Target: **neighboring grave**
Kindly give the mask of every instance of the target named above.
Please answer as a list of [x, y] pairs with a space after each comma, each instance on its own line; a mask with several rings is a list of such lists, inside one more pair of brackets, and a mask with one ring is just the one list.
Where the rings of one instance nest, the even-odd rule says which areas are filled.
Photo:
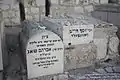
[[118, 57], [118, 50], [119, 40], [116, 34], [117, 30], [118, 30], [117, 27], [112, 24], [105, 22], [102, 21], [91, 17], [90, 16], [86, 16], [82, 14], [77, 14], [73, 13], [75, 14], [69, 14], [66, 16], [70, 17], [79, 19], [79, 20], [85, 24], [88, 23], [86, 24], [90, 23], [94, 25], [94, 37], [93, 35], [94, 42], [97, 47], [97, 59], [101, 60], [100, 59], [104, 60], [108, 58], [111, 58], [112, 59], [116, 57], [117, 55]]
[[[71, 14], [64, 14], [63, 16], [63, 14], [58, 17], [54, 17], [48, 18], [43, 19], [44, 26], [45, 25], [46, 25], [48, 29], [52, 30], [52, 31], [61, 36], [62, 40], [63, 38], [64, 45], [69, 45], [84, 44], [88, 44], [93, 41], [94, 45], [95, 44], [97, 48], [97, 56], [96, 58], [100, 60], [102, 59], [103, 60], [110, 58], [116, 58], [114, 57], [118, 56], [118, 46], [119, 40], [116, 34], [117, 30], [117, 27], [112, 24], [96, 19], [90, 16], [87, 16], [83, 14], [73, 13], [69, 13]], [[75, 31], [74, 32], [74, 33], [78, 31], [78, 34], [81, 34], [81, 33], [79, 33], [80, 27], [79, 29], [75, 26], [77, 25], [81, 26], [85, 25], [84, 26], [87, 26], [85, 27], [82, 27], [82, 28], [84, 32], [83, 33], [85, 35], [87, 33], [89, 33], [88, 34], [87, 38], [84, 37], [83, 38], [84, 39], [72, 38], [70, 37], [71, 33], [73, 33], [73, 31], [71, 31], [71, 25], [73, 29], [74, 28], [77, 28], [73, 30]], [[91, 32], [88, 32], [86, 30], [86, 27], [88, 28], [87, 29], [91, 30]], [[77, 37], [81, 38], [82, 38], [82, 37], [79, 37], [77, 34]], [[118, 42], [115, 44], [114, 44], [115, 42], [114, 41]], [[86, 41], [84, 40], [90, 40], [88, 41], [84, 42]], [[69, 27], [64, 27], [67, 26]], [[93, 26], [94, 28], [91, 27]]]
[[51, 17], [53, 18], [46, 18], [42, 20], [44, 21], [42, 21], [44, 25], [48, 29], [59, 35], [62, 39], [65, 47], [65, 58], [64, 63], [65, 67], [65, 71], [72, 69], [80, 68], [85, 67], [87, 67], [93, 65], [96, 60], [96, 47], [94, 43], [93, 44], [93, 39], [94, 25], [90, 23], [88, 23], [84, 24], [83, 22], [78, 19], [74, 19], [71, 17], [64, 16], [63, 18], [62, 16], [58, 18]]
[[24, 55], [26, 55], [27, 68], [28, 76], [29, 79], [32, 78], [38, 77], [46, 75], [56, 74], [59, 73], [63, 73], [64, 65], [64, 46], [62, 41], [60, 37], [54, 33], [45, 29], [45, 27], [41, 25], [41, 22], [40, 24], [30, 21], [32, 22], [28, 21], [24, 21], [22, 24], [23, 29], [20, 36], [22, 37], [20, 38], [22, 43], [21, 47], [24, 53]]

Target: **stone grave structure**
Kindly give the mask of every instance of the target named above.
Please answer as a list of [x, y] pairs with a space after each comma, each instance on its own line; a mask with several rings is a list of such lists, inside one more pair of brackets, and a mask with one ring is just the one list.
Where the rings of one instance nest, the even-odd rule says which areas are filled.
[[[96, 19], [89, 16], [82, 15], [81, 17], [80, 14], [69, 14], [68, 17], [77, 18], [79, 18], [79, 20], [83, 20], [83, 22], [92, 23], [94, 26], [94, 34], [93, 38], [94, 42], [97, 47], [97, 59], [101, 60], [102, 59], [106, 59], [104, 58], [108, 59], [106, 58], [111, 58], [111, 59], [116, 57], [117, 55], [118, 57], [118, 50], [119, 40], [117, 35], [116, 34], [117, 30], [118, 30], [117, 26], [115, 26], [112, 24]], [[84, 18], [82, 17], [84, 16]]]
[[91, 17], [86, 15], [73, 13], [74, 14], [65, 14], [58, 17], [58, 16], [56, 17], [44, 18], [42, 22], [46, 27], [60, 36], [63, 40], [63, 42], [65, 46], [65, 70], [75, 69], [77, 68], [86, 67], [92, 65], [95, 61], [99, 60], [103, 60], [103, 61], [109, 58], [113, 59], [114, 58], [117, 56], [118, 56], [118, 48], [119, 40], [116, 34], [117, 30], [117, 27], [113, 25], [102, 21]]
[[64, 68], [65, 66], [65, 71], [78, 68], [87, 67], [93, 65], [95, 61], [97, 56], [96, 53], [97, 49], [94, 43], [93, 44], [93, 39], [94, 25], [90, 23], [86, 24], [82, 24], [79, 19], [68, 18], [67, 16], [62, 16], [58, 18], [48, 18], [50, 19], [46, 18], [42, 20], [44, 21], [42, 21], [45, 26], [50, 30], [54, 32], [59, 35], [62, 39], [65, 47], [65, 54], [64, 52], [65, 57]]
[[21, 46], [22, 49], [24, 54], [25, 61], [27, 65], [27, 69], [28, 79], [29, 79], [42, 76], [47, 75], [55, 74], [59, 73], [63, 73], [64, 69], [64, 46], [61, 38], [53, 32], [50, 31], [45, 29], [45, 27], [40, 23], [36, 23], [32, 21], [27, 21], [27, 20], [23, 22], [22, 25], [23, 28], [21, 33], [20, 34], [20, 41], [22, 45]]

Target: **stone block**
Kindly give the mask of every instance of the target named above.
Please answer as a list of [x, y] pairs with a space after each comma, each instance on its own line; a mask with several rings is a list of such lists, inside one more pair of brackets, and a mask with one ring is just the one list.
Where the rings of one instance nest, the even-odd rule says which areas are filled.
[[5, 4], [1, 4], [0, 6], [2, 10], [9, 10], [10, 9], [9, 5]]
[[36, 5], [39, 6], [44, 6], [45, 4], [45, 0], [36, 0]]
[[26, 16], [27, 14], [31, 14], [31, 8], [29, 8], [25, 7], [25, 12]]
[[34, 15], [33, 18], [34, 21], [39, 22], [40, 20], [40, 18], [39, 13], [38, 15]]
[[84, 13], [84, 8], [81, 6], [75, 6], [74, 8], [76, 13]]
[[9, 10], [8, 15], [10, 18], [16, 17], [14, 16], [16, 15], [14, 10]]
[[68, 75], [64, 74], [62, 74], [58, 76], [59, 79], [57, 80], [69, 80], [69, 79]]
[[31, 13], [35, 14], [39, 14], [40, 10], [39, 12], [39, 8], [35, 7], [31, 7]]
[[60, 0], [60, 5], [75, 5], [76, 1], [75, 3], [75, 0]]
[[31, 20], [29, 21], [33, 20], [33, 16], [29, 15], [26, 15], [26, 20]]
[[108, 40], [104, 38], [102, 39], [94, 39], [94, 43], [96, 44], [97, 48], [97, 59], [101, 59], [105, 58], [107, 54], [106, 55], [107, 51], [107, 44]]
[[93, 0], [93, 3], [98, 4], [100, 3], [100, 0]]
[[12, 25], [12, 24], [9, 18], [5, 18], [4, 20], [4, 24], [7, 25]]
[[106, 67], [105, 70], [109, 73], [113, 73], [113, 68], [111, 67]]
[[96, 47], [92, 42], [91, 44], [87, 44], [73, 45], [67, 47], [66, 45], [65, 50], [65, 61], [64, 59], [65, 63], [64, 61], [65, 65], [64, 63], [65, 67], [65, 70], [75, 69], [78, 68], [87, 67], [93, 65], [96, 59]]
[[106, 57], [107, 49], [107, 44], [108, 42], [107, 35], [104, 31], [104, 29], [100, 28], [95, 28], [94, 33], [94, 43], [96, 44], [97, 48], [97, 59], [102, 59]]
[[94, 9], [93, 5], [91, 4], [92, 5], [88, 5], [84, 6], [85, 11], [88, 12], [92, 12]]
[[8, 11], [3, 11], [3, 18], [8, 18], [9, 16], [9, 15]]
[[118, 66], [114, 67], [113, 68], [114, 72], [116, 73], [120, 73], [120, 67]]
[[108, 4], [108, 0], [100, 0], [100, 4]]
[[57, 4], [58, 5], [59, 4], [59, 0], [51, 0], [51, 4]]
[[76, 5], [79, 5], [80, 4], [80, 0], [76, 0]]
[[109, 56], [110, 58], [114, 58], [114, 57], [118, 56], [119, 52], [118, 53], [119, 40], [117, 36], [114, 36], [110, 38], [109, 41], [108, 50]]
[[18, 18], [12, 18], [11, 20], [14, 25], [16, 25], [20, 24], [20, 17], [16, 17]]
[[96, 69], [95, 71], [102, 74], [106, 74], [107, 72], [102, 68], [98, 68], [100, 69]]
[[[24, 0], [24, 6], [27, 7], [36, 6], [36, 0]], [[42, 1], [44, 0], [40, 0], [38, 1]]]
[[[60, 37], [54, 33], [45, 29], [41, 29], [45, 26], [42, 26], [42, 23], [38, 23], [31, 21], [24, 21], [22, 25], [23, 28], [21, 33], [20, 36], [21, 47], [24, 54], [24, 62], [25, 60], [27, 65], [28, 79], [29, 79], [42, 76], [55, 74], [59, 73], [63, 73], [64, 65], [64, 46], [62, 41]], [[35, 54], [30, 54], [33, 53]]]
[[81, 4], [83, 5], [87, 5], [91, 2], [88, 0], [80, 0]]

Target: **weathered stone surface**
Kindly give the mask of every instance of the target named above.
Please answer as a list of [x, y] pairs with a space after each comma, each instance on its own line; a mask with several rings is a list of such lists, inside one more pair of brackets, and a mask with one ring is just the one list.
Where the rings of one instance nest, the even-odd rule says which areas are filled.
[[85, 11], [84, 12], [84, 7], [80, 6], [75, 6], [77, 7], [73, 7], [75, 8], [75, 12], [78, 13], [84, 13]]
[[84, 6], [85, 12], [85, 13], [89, 13], [93, 11], [94, 10], [94, 6], [92, 4]]
[[108, 4], [108, 0], [100, 0], [100, 4]]
[[99, 28], [95, 28], [94, 33], [94, 43], [96, 44], [97, 48], [97, 59], [101, 59], [105, 58], [107, 54], [106, 55], [107, 51], [107, 44], [108, 42], [107, 35], [104, 31], [103, 29]]
[[113, 68], [114, 72], [116, 73], [120, 73], [120, 67], [118, 66], [114, 67]]
[[107, 73], [103, 68], [99, 68], [99, 69], [94, 70], [99, 73], [103, 74]]
[[81, 45], [69, 46], [65, 47], [65, 65], [64, 63], [65, 67], [65, 70], [75, 69], [78, 68], [87, 67], [93, 65], [96, 58], [96, 48], [94, 44], [79, 44]]
[[105, 68], [106, 72], [111, 73], [113, 73], [114, 72], [112, 67], [107, 67]]
[[60, 0], [60, 5], [75, 5], [75, 0]]
[[58, 5], [59, 4], [59, 0], [51, 0], [51, 4], [54, 5], [52, 4], [57, 4]]
[[114, 57], [118, 56], [118, 52], [119, 40], [117, 36], [114, 36], [109, 39], [109, 44], [108, 49], [109, 57], [113, 58], [112, 57], [114, 58]]

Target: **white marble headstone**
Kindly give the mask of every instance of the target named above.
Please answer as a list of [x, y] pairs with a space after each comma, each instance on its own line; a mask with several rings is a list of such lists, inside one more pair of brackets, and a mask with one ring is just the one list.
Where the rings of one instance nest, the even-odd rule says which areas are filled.
[[92, 25], [80, 25], [68, 26], [64, 26], [63, 29], [63, 41], [65, 45], [66, 43], [66, 45], [70, 43], [73, 45], [81, 44], [90, 43], [92, 40], [93, 42], [93, 35], [94, 29], [94, 25], [90, 24]]
[[54, 74], [59, 73], [63, 73], [64, 59], [64, 46], [62, 41], [61, 38], [54, 33], [49, 31], [47, 31], [40, 33], [36, 34], [29, 39], [26, 49], [26, 55], [27, 63], [28, 79], [37, 77], [41, 76]]

